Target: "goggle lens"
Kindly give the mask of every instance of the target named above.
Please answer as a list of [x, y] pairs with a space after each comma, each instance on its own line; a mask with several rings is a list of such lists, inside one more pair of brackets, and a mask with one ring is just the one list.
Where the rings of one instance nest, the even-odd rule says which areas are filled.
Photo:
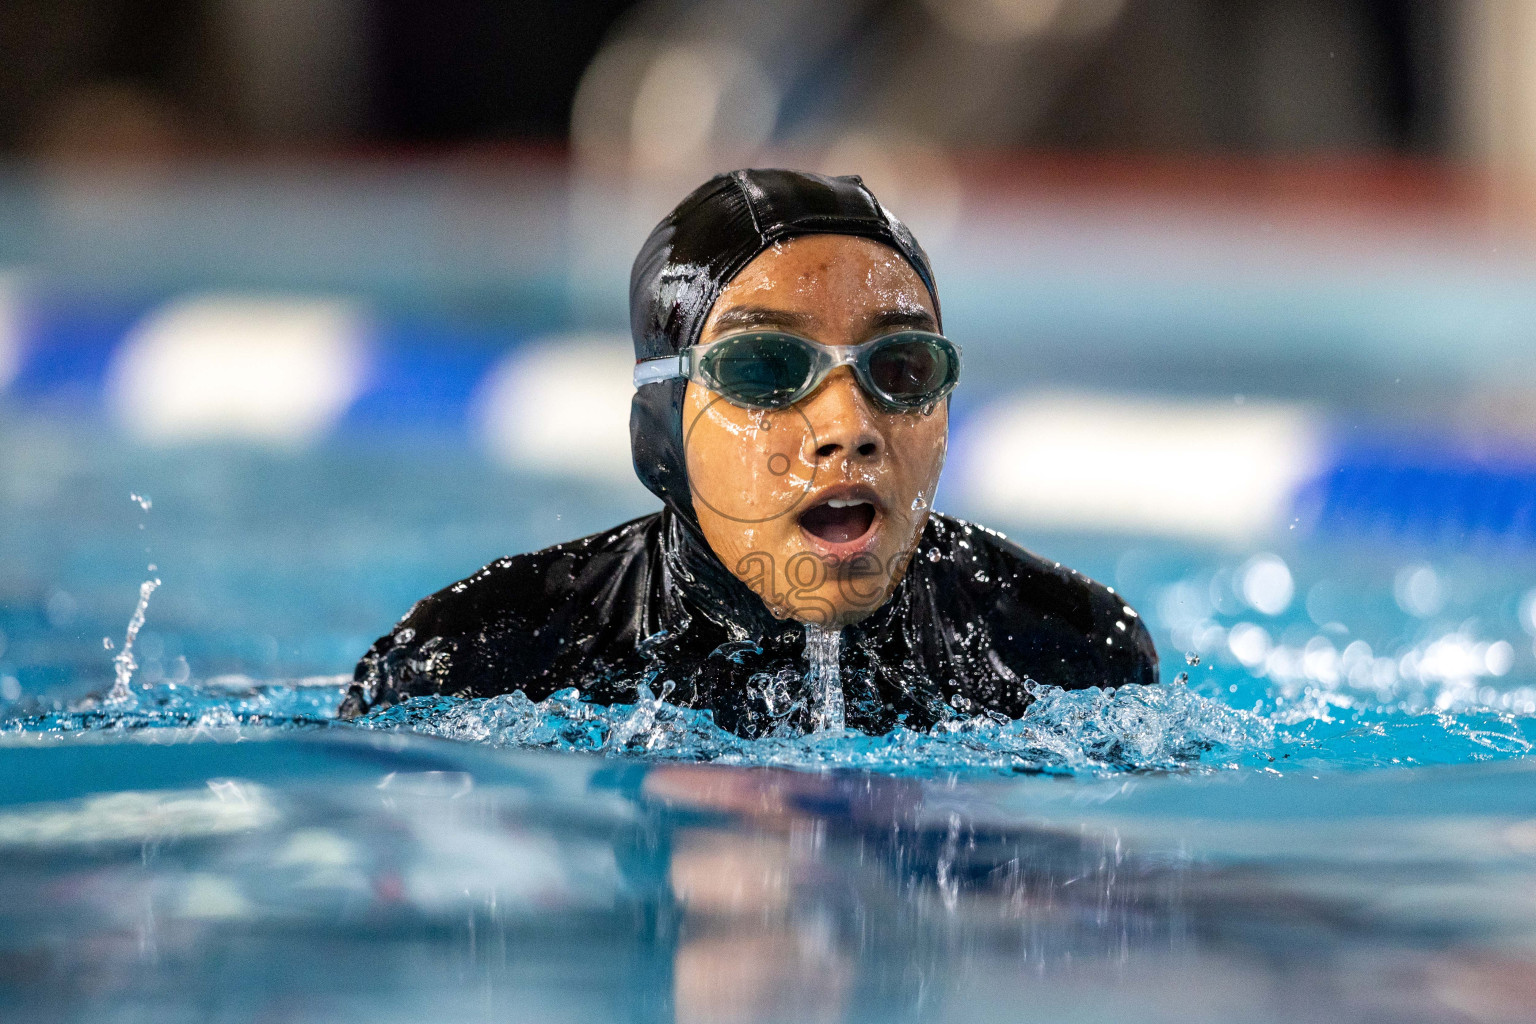
[[876, 347], [867, 358], [867, 369], [873, 385], [888, 398], [903, 404], [919, 405], [928, 400], [949, 382], [953, 367], [952, 355], [937, 340], [924, 337], [899, 336]]
[[[861, 346], [840, 350], [828, 349], [796, 336], [775, 332], [756, 332], [732, 336], [704, 347], [698, 367], [709, 386], [737, 404], [761, 408], [785, 408], [811, 392], [834, 366], [851, 363], [863, 388], [883, 405], [897, 409], [916, 408], [940, 399], [952, 389], [959, 376], [959, 352], [945, 337], [919, 332], [905, 332], [883, 337]], [[834, 356], [838, 351], [857, 355]]]
[[723, 340], [704, 356], [704, 365], [722, 393], [746, 404], [770, 407], [789, 404], [813, 373], [813, 355], [804, 344], [787, 336], [771, 334], [749, 334]]

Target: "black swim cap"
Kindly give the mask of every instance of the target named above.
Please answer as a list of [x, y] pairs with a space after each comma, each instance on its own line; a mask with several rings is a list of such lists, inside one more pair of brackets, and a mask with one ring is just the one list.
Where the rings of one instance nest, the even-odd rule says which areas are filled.
[[[906, 226], [889, 213], [857, 176], [830, 177], [802, 171], [748, 169], [715, 176], [688, 196], [653, 229], [633, 263], [630, 287], [631, 328], [637, 360], [675, 354], [696, 343], [714, 303], [727, 284], [759, 254], [776, 242], [808, 234], [844, 234], [868, 238], [893, 248], [909, 262], [928, 289], [936, 315], [940, 306], [929, 259]], [[636, 474], [647, 487], [690, 523], [696, 522], [686, 475], [681, 414], [687, 381], [672, 379], [642, 385], [631, 400], [631, 447]]]

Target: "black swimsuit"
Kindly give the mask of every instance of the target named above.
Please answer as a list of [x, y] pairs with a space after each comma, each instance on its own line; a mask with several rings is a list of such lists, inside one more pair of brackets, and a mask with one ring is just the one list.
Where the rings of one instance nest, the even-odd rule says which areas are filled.
[[[800, 624], [774, 619], [754, 593], [723, 570], [693, 526], [666, 510], [599, 534], [497, 562], [418, 603], [393, 631], [376, 642], [358, 666], [342, 714], [348, 717], [422, 693], [485, 697], [519, 690], [538, 701], [567, 686], [600, 703], [632, 703], [641, 682], [657, 692], [670, 680], [672, 703], [713, 711], [717, 724], [746, 737], [808, 727], [805, 634]], [[848, 727], [881, 734], [900, 722], [922, 729], [953, 715], [989, 709], [1016, 718], [1032, 700], [1028, 680], [1068, 688], [1153, 683], [1157, 674], [1156, 653], [1140, 617], [1108, 589], [1067, 568], [1042, 560], [990, 530], [937, 514], [931, 517], [906, 575], [888, 604], [844, 631], [841, 668]]]

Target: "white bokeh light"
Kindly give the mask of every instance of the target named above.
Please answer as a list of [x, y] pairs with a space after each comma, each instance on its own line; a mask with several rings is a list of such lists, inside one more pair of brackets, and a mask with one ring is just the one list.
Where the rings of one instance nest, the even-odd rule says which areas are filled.
[[1488, 645], [1487, 649], [1484, 654], [1484, 666], [1488, 674], [1498, 677], [1506, 675], [1512, 670], [1514, 663], [1514, 647], [1506, 641], [1500, 640]]
[[1228, 645], [1230, 652], [1245, 666], [1253, 670], [1263, 666], [1272, 648], [1272, 643], [1268, 633], [1263, 627], [1250, 623], [1238, 623], [1232, 627], [1228, 634]]
[[643, 37], [621, 37], [603, 48], [586, 70], [573, 104], [572, 141], [579, 154], [609, 170], [631, 170], [645, 173], [668, 172], [694, 176], [717, 163], [739, 163], [748, 160], [769, 138], [778, 115], [779, 88], [748, 50], [724, 40], [711, 39], [665, 42]]
[[1277, 529], [1289, 515], [1295, 494], [1320, 469], [1322, 458], [1319, 425], [1305, 407], [1280, 404], [1197, 402], [1102, 395], [1039, 394], [998, 401], [980, 412], [956, 434], [952, 447], [955, 478], [966, 502], [979, 513], [1009, 524], [1243, 540]]
[[0, 272], [0, 393], [5, 390], [20, 370], [22, 351], [22, 335], [19, 305], [19, 288], [14, 277]]
[[1251, 607], [1265, 615], [1275, 616], [1284, 612], [1290, 605], [1295, 593], [1294, 579], [1286, 563], [1277, 555], [1265, 553], [1255, 556], [1243, 565], [1239, 573], [1241, 592], [1244, 599]]
[[634, 481], [628, 429], [634, 358], [630, 341], [622, 335], [578, 334], [551, 336], [531, 342], [507, 355], [484, 380], [473, 402], [472, 416], [479, 438], [492, 458], [508, 467], [612, 483]]
[[155, 311], [133, 328], [116, 352], [107, 374], [107, 399], [121, 421], [137, 436], [154, 442], [230, 438], [290, 444], [312, 441], [338, 420], [362, 389], [366, 368], [365, 320], [355, 304], [338, 300], [206, 295], [177, 300]]
[[1405, 612], [1417, 618], [1428, 618], [1437, 614], [1442, 610], [1445, 601], [1444, 588], [1439, 575], [1431, 565], [1421, 563], [1404, 567], [1397, 574], [1394, 581], [1394, 597], [1400, 608]]
[[1519, 608], [1519, 615], [1521, 626], [1527, 634], [1536, 637], [1536, 588], [1525, 593], [1521, 600]]

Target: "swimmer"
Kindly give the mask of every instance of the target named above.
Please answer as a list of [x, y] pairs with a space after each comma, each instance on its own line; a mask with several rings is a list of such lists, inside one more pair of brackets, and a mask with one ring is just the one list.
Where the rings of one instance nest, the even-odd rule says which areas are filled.
[[812, 663], [833, 652], [846, 727], [878, 735], [900, 724], [920, 730], [960, 714], [1022, 715], [1032, 698], [1032, 682], [1070, 688], [1154, 683], [1156, 650], [1139, 616], [1110, 590], [1069, 569], [1031, 554], [995, 532], [931, 510], [945, 454], [950, 394], [960, 379], [961, 350], [943, 335], [938, 292], [926, 253], [860, 180], [783, 170], [744, 170], [716, 176], [682, 201], [650, 234], [634, 263], [629, 289], [636, 361], [630, 442], [637, 475], [664, 504], [660, 511], [603, 533], [499, 561], [421, 601], [363, 656], [339, 714], [348, 718], [421, 694], [489, 697], [519, 691], [537, 702], [568, 686], [599, 703], [633, 703], [642, 682], [680, 705], [711, 711], [720, 726], [747, 737], [805, 731], [817, 725]]

